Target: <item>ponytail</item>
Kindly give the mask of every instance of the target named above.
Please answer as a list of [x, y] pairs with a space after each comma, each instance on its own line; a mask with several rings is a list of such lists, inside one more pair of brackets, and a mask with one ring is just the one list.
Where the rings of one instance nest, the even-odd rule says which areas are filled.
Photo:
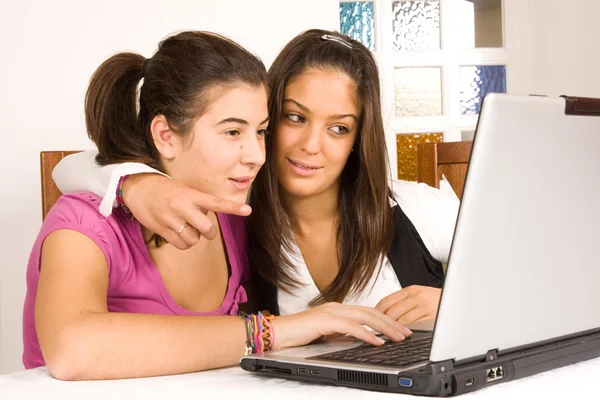
[[143, 76], [145, 57], [132, 53], [120, 53], [111, 57], [101, 64], [92, 77], [85, 98], [85, 116], [88, 135], [98, 148], [99, 152], [96, 161], [102, 165], [109, 164], [112, 160], [129, 161], [135, 160], [143, 162], [149, 158], [141, 148], [140, 143], [144, 143], [147, 139], [140, 129], [137, 120], [138, 103], [137, 98], [137, 87]]

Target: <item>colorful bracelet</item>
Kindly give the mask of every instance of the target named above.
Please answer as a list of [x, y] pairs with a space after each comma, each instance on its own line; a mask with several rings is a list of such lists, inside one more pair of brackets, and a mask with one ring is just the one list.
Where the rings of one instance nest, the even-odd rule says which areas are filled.
[[276, 317], [272, 315], [267, 311], [263, 311], [259, 311], [258, 314], [250, 314], [250, 315], [240, 311], [239, 315], [243, 318], [245, 324], [246, 334], [246, 340], [245, 355], [271, 350], [273, 348], [274, 340], [274, 331], [270, 322]]
[[239, 315], [243, 318], [246, 332], [246, 345], [244, 355], [253, 354], [254, 345], [253, 336], [253, 325], [251, 321], [251, 317], [243, 311], [239, 311]]
[[259, 324], [260, 326], [261, 347], [261, 351], [268, 351], [272, 350], [274, 342], [274, 331], [270, 323], [275, 317], [269, 313], [270, 312], [265, 310], [258, 313]]
[[124, 181], [130, 176], [128, 175], [123, 175], [119, 180], [117, 186], [116, 194], [116, 198], [117, 202], [126, 213], [131, 214], [131, 212], [128, 208], [124, 203], [123, 196], [122, 197], [123, 191], [123, 187]]

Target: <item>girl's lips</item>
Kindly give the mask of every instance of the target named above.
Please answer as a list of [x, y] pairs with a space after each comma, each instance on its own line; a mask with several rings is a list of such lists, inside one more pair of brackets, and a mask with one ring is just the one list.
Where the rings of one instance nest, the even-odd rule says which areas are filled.
[[242, 177], [238, 178], [229, 178], [229, 182], [231, 183], [233, 187], [239, 190], [247, 190], [252, 182], [252, 178], [250, 177]]
[[322, 167], [319, 167], [312, 164], [301, 162], [293, 161], [287, 157], [288, 164], [290, 165], [292, 171], [298, 175], [305, 176], [311, 176], [317, 173]]

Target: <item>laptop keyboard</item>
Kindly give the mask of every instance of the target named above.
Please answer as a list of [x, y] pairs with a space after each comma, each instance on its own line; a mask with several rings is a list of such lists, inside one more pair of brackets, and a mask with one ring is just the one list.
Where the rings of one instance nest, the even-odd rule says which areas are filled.
[[350, 349], [334, 352], [312, 357], [310, 359], [355, 363], [370, 364], [385, 366], [401, 367], [421, 362], [428, 360], [432, 341], [432, 336], [430, 335], [416, 339], [408, 338], [401, 342], [388, 341], [383, 345], [378, 347], [366, 344]]

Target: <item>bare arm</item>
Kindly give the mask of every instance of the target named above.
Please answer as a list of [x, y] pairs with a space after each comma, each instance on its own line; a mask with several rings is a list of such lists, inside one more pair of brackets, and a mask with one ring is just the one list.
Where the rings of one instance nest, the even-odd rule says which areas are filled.
[[43, 247], [41, 273], [36, 302], [36, 326], [42, 352], [49, 369], [55, 377], [66, 380], [123, 378], [173, 374], [209, 369], [235, 364], [243, 353], [245, 342], [245, 327], [240, 317], [190, 317], [117, 313], [109, 313], [107, 309], [108, 270], [105, 257], [93, 241], [82, 234], [71, 230], [60, 230], [48, 235]]
[[120, 178], [126, 175], [145, 174], [155, 174], [169, 179], [168, 175], [146, 165], [141, 163], [130, 162], [106, 165], [104, 166], [97, 164], [95, 159], [98, 154], [98, 150], [88, 150], [69, 155], [62, 159], [57, 165], [52, 172], [53, 179], [59, 189], [63, 193], [71, 193], [83, 191], [89, 191], [103, 198], [100, 208], [100, 212], [107, 217], [112, 213], [112, 209], [115, 204], [117, 184]]
[[[43, 356], [50, 371], [56, 378], [66, 380], [110, 379], [174, 374], [203, 370], [237, 364], [245, 346], [245, 327], [241, 318], [226, 316], [202, 317], [109, 313], [107, 309], [108, 267], [103, 253], [93, 241], [81, 233], [70, 230], [58, 230], [47, 236], [42, 250], [40, 279], [37, 294], [35, 314], [36, 329]], [[362, 326], [367, 325], [395, 340], [402, 340], [411, 333], [406, 328], [374, 309], [333, 304], [327, 304], [298, 314], [277, 318], [272, 322], [275, 333], [275, 348], [303, 345], [323, 336], [336, 333], [349, 334], [375, 345], [381, 344], [379, 339]]]
[[[103, 198], [99, 208], [101, 214], [106, 217], [110, 215], [115, 204], [117, 184], [122, 176], [131, 175], [125, 182], [123, 190], [125, 203], [141, 223], [152, 231], [157, 233], [178, 249], [186, 249], [196, 244], [201, 237], [212, 239], [216, 237], [216, 229], [206, 214], [209, 211], [247, 216], [251, 211], [250, 206], [230, 201], [197, 191], [171, 179], [161, 172], [141, 163], [126, 163], [101, 166], [95, 162], [97, 150], [90, 150], [66, 156], [54, 169], [52, 175], [57, 186], [62, 193], [69, 193], [87, 191], [94, 193]], [[176, 233], [185, 221], [191, 225], [182, 235]]]

